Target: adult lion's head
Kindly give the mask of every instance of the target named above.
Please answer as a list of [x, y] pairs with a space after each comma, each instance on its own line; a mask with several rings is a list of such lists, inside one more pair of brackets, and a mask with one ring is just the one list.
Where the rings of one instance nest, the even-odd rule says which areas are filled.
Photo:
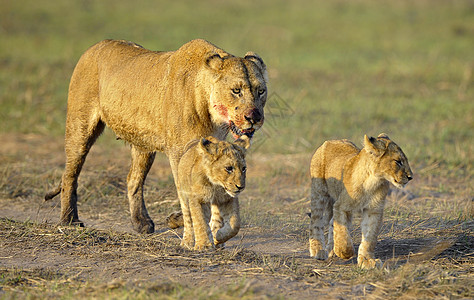
[[263, 125], [264, 119], [264, 107], [267, 97], [267, 75], [266, 66], [261, 58], [256, 54], [252, 52], [248, 52], [244, 58], [237, 57], [229, 55], [225, 56], [217, 53], [209, 53], [206, 60], [206, 67], [211, 73], [212, 80], [210, 94], [210, 111], [211, 117], [215, 123], [224, 126], [236, 138], [245, 135], [250, 137]]

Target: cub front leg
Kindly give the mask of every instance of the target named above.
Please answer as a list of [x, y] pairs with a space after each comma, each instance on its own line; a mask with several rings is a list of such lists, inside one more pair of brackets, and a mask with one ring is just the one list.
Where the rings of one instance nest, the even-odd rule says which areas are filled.
[[182, 192], [179, 192], [179, 196], [181, 207], [183, 224], [184, 228], [183, 233], [183, 238], [181, 242], [181, 246], [189, 249], [193, 249], [194, 245], [194, 232], [191, 215], [189, 207], [189, 202], [187, 198], [183, 194], [182, 196]]
[[237, 197], [231, 198], [230, 196], [225, 202], [217, 204], [216, 208], [219, 212], [223, 221], [221, 224], [223, 224], [214, 234], [214, 240], [215, 244], [223, 246], [226, 241], [235, 236], [239, 232], [240, 228], [240, 217], [239, 202]]
[[216, 204], [211, 204], [211, 217], [210, 226], [215, 246], [219, 248], [224, 247], [224, 243], [219, 244], [216, 238], [217, 233], [224, 225], [224, 220], [222, 216], [218, 205]]
[[382, 261], [379, 259], [375, 259], [374, 252], [375, 247], [382, 222], [383, 216], [383, 205], [375, 209], [364, 209], [362, 213], [362, 220], [361, 224], [362, 238], [359, 248], [357, 260], [358, 262], [358, 266], [364, 269], [381, 268], [382, 266]]
[[201, 201], [190, 201], [189, 206], [192, 220], [192, 224], [194, 231], [195, 242], [194, 247], [195, 250], [203, 250], [214, 247], [212, 233], [209, 226], [210, 213], [210, 207], [209, 203], [201, 203]]
[[345, 259], [349, 259], [355, 255], [355, 251], [350, 235], [349, 229], [351, 225], [352, 217], [350, 212], [342, 211], [338, 210], [336, 206], [335, 206], [333, 214], [333, 228], [334, 250], [334, 254], [341, 258]]

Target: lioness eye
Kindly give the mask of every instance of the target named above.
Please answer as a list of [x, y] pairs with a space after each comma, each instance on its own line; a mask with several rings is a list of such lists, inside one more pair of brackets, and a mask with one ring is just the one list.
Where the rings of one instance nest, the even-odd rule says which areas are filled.
[[259, 89], [258, 92], [259, 95], [263, 95], [264, 94], [266, 90], [264, 89]]
[[246, 172], [246, 168], [245, 165], [242, 169], [242, 173], [245, 173]]
[[400, 160], [395, 160], [396, 164], [400, 167], [402, 166], [402, 164]]
[[234, 88], [233, 87], [232, 92], [237, 95], [240, 94], [241, 90], [240, 88]]
[[225, 169], [228, 173], [232, 173], [234, 169], [234, 167], [232, 166], [229, 166], [225, 167]]

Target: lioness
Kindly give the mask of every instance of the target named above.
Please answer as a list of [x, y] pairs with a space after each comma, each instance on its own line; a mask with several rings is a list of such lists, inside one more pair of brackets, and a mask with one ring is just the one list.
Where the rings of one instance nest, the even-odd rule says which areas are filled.
[[[411, 180], [413, 175], [406, 157], [401, 148], [391, 141], [387, 135], [381, 134], [376, 138], [364, 136], [364, 148], [360, 149], [348, 140], [341, 140], [327, 141], [317, 149], [312, 159], [310, 168], [311, 178], [311, 213], [309, 247], [311, 256], [324, 260], [328, 258], [328, 252], [345, 259], [351, 258], [355, 253], [349, 232], [353, 212], [362, 211], [362, 220], [361, 224], [362, 240], [359, 248], [357, 260], [360, 267], [368, 269], [382, 266], [381, 260], [374, 258], [374, 250], [378, 234], [382, 224], [383, 209], [390, 182], [398, 188], [402, 188]], [[325, 246], [323, 228], [329, 224], [329, 229], [327, 246]]]
[[199, 250], [222, 245], [229, 239], [236, 235], [240, 228], [239, 204], [237, 196], [245, 187], [246, 170], [245, 151], [250, 145], [248, 137], [244, 136], [232, 143], [222, 141], [210, 136], [191, 143], [179, 162], [177, 175], [178, 191], [184, 223], [184, 230], [182, 242], [182, 246]]
[[77, 205], [77, 193], [78, 177], [89, 150], [106, 125], [112, 129], [117, 136], [131, 145], [132, 162], [127, 181], [128, 194], [132, 223], [135, 230], [144, 233], [153, 233], [154, 224], [147, 211], [143, 197], [143, 184], [153, 162], [156, 151], [162, 151], [168, 156], [174, 177], [176, 182], [178, 162], [188, 141], [211, 135], [223, 140], [229, 131], [236, 137], [244, 135], [252, 136], [264, 123], [264, 107], [267, 96], [267, 75], [265, 63], [256, 53], [249, 52], [242, 58], [236, 57], [204, 40], [189, 41], [176, 51], [166, 52], [150, 51], [134, 43], [117, 40], [105, 40], [91, 47], [83, 54], [75, 68], [69, 86], [65, 141], [66, 165], [59, 187], [46, 195], [44, 199], [50, 199], [61, 192], [61, 223], [66, 224], [74, 223], [83, 226], [78, 216]]

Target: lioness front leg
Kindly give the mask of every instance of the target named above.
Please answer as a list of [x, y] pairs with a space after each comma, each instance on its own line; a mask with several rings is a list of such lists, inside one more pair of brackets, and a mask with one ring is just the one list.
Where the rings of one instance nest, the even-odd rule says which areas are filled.
[[131, 157], [132, 155], [131, 167], [127, 179], [128, 196], [131, 215], [131, 219], [134, 230], [140, 233], [154, 233], [154, 224], [147, 211], [143, 196], [143, 186], [147, 175], [153, 163], [155, 156], [155, 152], [150, 152], [142, 151], [134, 146], [132, 144], [131, 149]]
[[362, 233], [362, 239], [359, 248], [357, 262], [358, 260], [358, 266], [364, 269], [381, 268], [382, 266], [382, 261], [379, 259], [375, 259], [374, 252], [375, 247], [377, 240], [378, 233], [382, 224], [383, 214], [383, 205], [376, 209], [364, 209], [362, 213], [361, 229]]
[[340, 211], [335, 208], [333, 214], [333, 229], [334, 249], [334, 253], [339, 257], [345, 259], [349, 259], [355, 255], [355, 251], [350, 235], [349, 229], [351, 225], [351, 221], [352, 217], [350, 212]]
[[214, 235], [214, 241], [216, 245], [223, 245], [228, 240], [236, 235], [240, 229], [240, 215], [239, 202], [237, 197], [231, 198], [229, 196], [229, 199], [219, 205], [219, 209], [223, 220], [223, 225]]

